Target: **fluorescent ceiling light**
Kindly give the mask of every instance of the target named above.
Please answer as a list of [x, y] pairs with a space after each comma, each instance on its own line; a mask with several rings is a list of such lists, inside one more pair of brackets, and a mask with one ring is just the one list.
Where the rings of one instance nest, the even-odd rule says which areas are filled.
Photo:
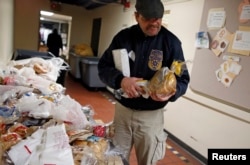
[[51, 16], [55, 14], [52, 12], [44, 11], [40, 11], [41, 16], [42, 15], [49, 16]]
[[40, 20], [44, 20], [44, 17], [40, 17]]

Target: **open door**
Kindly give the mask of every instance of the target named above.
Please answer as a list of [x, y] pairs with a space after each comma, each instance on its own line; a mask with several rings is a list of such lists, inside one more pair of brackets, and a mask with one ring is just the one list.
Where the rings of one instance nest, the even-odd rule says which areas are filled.
[[43, 52], [47, 51], [47, 47], [46, 46], [47, 42], [47, 38], [54, 28], [56, 28], [58, 29], [58, 33], [61, 35], [63, 44], [63, 50], [62, 54], [67, 55], [69, 50], [70, 43], [70, 38], [71, 22], [72, 18], [73, 17], [64, 15], [52, 13], [52, 12], [41, 11], [40, 14], [40, 18], [39, 22], [40, 26], [39, 31], [39, 37], [38, 50]]

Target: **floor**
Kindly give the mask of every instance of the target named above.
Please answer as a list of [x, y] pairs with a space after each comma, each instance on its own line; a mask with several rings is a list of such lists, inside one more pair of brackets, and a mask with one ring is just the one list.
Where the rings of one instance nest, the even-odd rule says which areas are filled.
[[[105, 123], [112, 122], [112, 120], [114, 113], [114, 109], [115, 101], [111, 93], [104, 89], [91, 89], [87, 88], [82, 84], [80, 80], [76, 80], [72, 75], [68, 74], [66, 74], [65, 82], [65, 86], [66, 90], [65, 94], [67, 94], [78, 102], [83, 106], [84, 106], [88, 105], [92, 107], [94, 111], [94, 119], [98, 120], [102, 120]], [[162, 160], [156, 165], [203, 165], [203, 163], [199, 161], [188, 152], [172, 140], [168, 138], [166, 142], [167, 143], [167, 147], [166, 154], [163, 160]], [[130, 161], [130, 165], [137, 165], [136, 158], [134, 151], [133, 149], [131, 154]]]

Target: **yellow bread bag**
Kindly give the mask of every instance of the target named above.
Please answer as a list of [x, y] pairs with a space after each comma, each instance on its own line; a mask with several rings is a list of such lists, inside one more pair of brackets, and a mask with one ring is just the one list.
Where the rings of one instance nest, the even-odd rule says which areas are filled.
[[176, 87], [177, 83], [176, 76], [181, 76], [181, 75], [185, 69], [186, 65], [184, 65], [185, 63], [186, 62], [174, 61], [173, 62], [170, 69], [167, 67], [163, 67], [155, 73], [155, 74], [151, 79], [148, 84], [148, 91], [152, 93], [156, 93], [158, 95], [162, 95], [167, 96], [165, 95], [170, 95], [176, 92]]
[[156, 93], [158, 95], [169, 95], [176, 92], [176, 79], [175, 75], [172, 71], [167, 68], [169, 67], [164, 67], [157, 71], [150, 81], [148, 85], [148, 90], [152, 93]]

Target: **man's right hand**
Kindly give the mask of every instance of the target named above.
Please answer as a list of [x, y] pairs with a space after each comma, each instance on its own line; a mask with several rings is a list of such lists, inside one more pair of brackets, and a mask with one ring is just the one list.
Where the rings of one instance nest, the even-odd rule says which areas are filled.
[[123, 91], [127, 94], [128, 98], [133, 98], [140, 97], [140, 93], [144, 92], [143, 91], [141, 87], [136, 84], [137, 81], [142, 80], [143, 80], [142, 78], [130, 77], [124, 77], [121, 82], [121, 87]]

